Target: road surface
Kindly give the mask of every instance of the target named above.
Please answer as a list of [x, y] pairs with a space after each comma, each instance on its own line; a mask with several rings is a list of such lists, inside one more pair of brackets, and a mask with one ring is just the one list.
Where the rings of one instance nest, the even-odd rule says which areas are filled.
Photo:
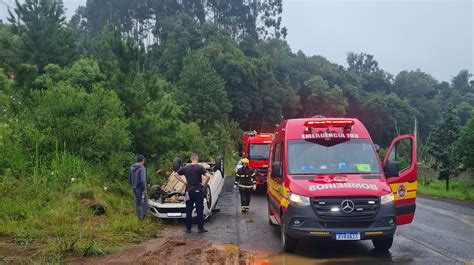
[[389, 253], [381, 254], [374, 251], [370, 241], [345, 242], [304, 242], [300, 243], [294, 255], [283, 255], [280, 250], [279, 227], [273, 227], [268, 224], [266, 194], [262, 192], [256, 194], [252, 197], [250, 213], [240, 214], [239, 196], [237, 191], [233, 189], [233, 179], [229, 177], [226, 181], [219, 203], [220, 212], [216, 213], [205, 225], [209, 232], [200, 237], [218, 243], [231, 243], [237, 245], [243, 250], [251, 251], [257, 261], [262, 260], [267, 261], [271, 264], [287, 264], [344, 263], [384, 263], [437, 264], [474, 264], [474, 206], [469, 204], [463, 204], [421, 197], [417, 198], [417, 207], [414, 222], [408, 225], [398, 227], [392, 248]]

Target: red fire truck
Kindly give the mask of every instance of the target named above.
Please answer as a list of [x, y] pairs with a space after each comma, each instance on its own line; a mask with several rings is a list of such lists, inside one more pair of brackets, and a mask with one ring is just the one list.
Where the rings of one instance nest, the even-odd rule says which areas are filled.
[[255, 131], [244, 131], [242, 139], [242, 143], [239, 148], [239, 152], [241, 157], [247, 157], [249, 160], [249, 166], [257, 170], [257, 176], [256, 180], [258, 186], [266, 186], [267, 181], [268, 167], [268, 159], [270, 147], [272, 141], [273, 133], [258, 133]]
[[387, 251], [392, 245], [396, 226], [411, 223], [414, 217], [417, 185], [416, 142], [413, 134], [399, 136], [392, 141], [384, 161], [380, 161], [370, 135], [362, 123], [358, 119], [338, 118], [319, 118], [313, 118], [284, 120], [276, 129], [270, 152], [270, 171], [268, 175], [268, 194], [269, 223], [280, 226], [282, 247], [284, 251], [294, 251], [300, 239], [307, 238], [338, 240], [372, 240], [374, 247], [378, 250]]

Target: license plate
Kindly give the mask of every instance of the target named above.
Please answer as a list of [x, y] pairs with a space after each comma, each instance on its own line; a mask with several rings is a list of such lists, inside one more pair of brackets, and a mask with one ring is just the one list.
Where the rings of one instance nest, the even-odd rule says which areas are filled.
[[182, 215], [182, 213], [167, 213], [167, 216], [170, 217], [181, 217]]
[[360, 233], [358, 232], [336, 232], [336, 240], [360, 240]]

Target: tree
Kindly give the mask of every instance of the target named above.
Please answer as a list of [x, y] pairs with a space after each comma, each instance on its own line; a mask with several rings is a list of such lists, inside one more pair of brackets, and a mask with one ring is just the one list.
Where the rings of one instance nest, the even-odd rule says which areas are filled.
[[416, 112], [407, 101], [399, 98], [396, 94], [392, 93], [387, 95], [382, 93], [372, 93], [360, 96], [365, 100], [361, 100], [358, 111], [360, 111], [358, 115], [360, 119], [367, 127], [374, 141], [381, 146], [388, 146], [393, 139], [398, 135], [413, 132], [414, 117]]
[[474, 92], [472, 89], [470, 82], [470, 77], [471, 79], [472, 75], [468, 70], [461, 70], [456, 76], [452, 78], [452, 87], [453, 89], [458, 91], [462, 94], [465, 94], [469, 92]]
[[327, 81], [319, 76], [315, 76], [309, 80], [304, 83], [309, 89], [310, 93], [307, 97], [305, 102], [303, 106], [304, 110], [304, 117], [310, 117], [315, 115], [332, 116], [341, 116], [345, 114], [348, 106], [347, 100], [348, 99], [344, 97], [343, 92], [337, 85], [330, 88]]
[[472, 111], [469, 119], [465, 127], [461, 129], [460, 135], [455, 144], [455, 152], [459, 158], [461, 163], [464, 168], [474, 170], [474, 152], [473, 154], [474, 146], [474, 111]]
[[218, 76], [207, 58], [201, 53], [193, 53], [190, 50], [184, 59], [183, 64], [183, 69], [180, 75], [179, 81], [177, 98], [178, 102], [182, 107], [184, 114], [184, 120], [188, 122], [196, 122], [204, 129], [216, 122], [220, 122], [226, 120], [228, 114], [231, 108], [224, 85], [224, 81]]
[[11, 25], [0, 25], [0, 68], [3, 68], [7, 74], [13, 74], [13, 72], [18, 66], [22, 62], [18, 55], [19, 53], [19, 47], [21, 43], [21, 40], [19, 36], [15, 34], [13, 34]]
[[[153, 58], [157, 58], [158, 66], [162, 69], [167, 79], [175, 81], [178, 79], [183, 66], [183, 59], [187, 54], [187, 50], [195, 50], [202, 46], [202, 39], [200, 26], [193, 18], [188, 15], [181, 13], [175, 16], [165, 18], [160, 22], [161, 27], [159, 33], [160, 45], [154, 45]], [[155, 63], [154, 59], [151, 63]]]
[[378, 66], [378, 62], [374, 59], [374, 56], [369, 54], [363, 53], [359, 53], [349, 52], [347, 55], [348, 70], [351, 71], [358, 73], [370, 73], [375, 72], [379, 70]]
[[457, 175], [458, 173], [458, 165], [454, 151], [454, 144], [458, 138], [460, 129], [459, 122], [459, 118], [453, 107], [449, 107], [441, 116], [440, 120], [436, 123], [428, 137], [426, 146], [428, 153], [434, 157], [435, 161], [433, 166], [438, 172], [438, 178], [446, 180], [446, 190], [449, 190], [449, 179]]
[[57, 64], [62, 66], [67, 64], [74, 56], [74, 41], [72, 37], [70, 29], [66, 26], [63, 4], [62, 0], [27, 0], [22, 4], [15, 0], [16, 6], [14, 10], [14, 15], [9, 8], [9, 21], [12, 25], [13, 32], [19, 35], [21, 39], [20, 57], [24, 63], [30, 63], [36, 65], [42, 71], [45, 66], [50, 63]]
[[416, 115], [419, 122], [419, 126], [418, 130], [420, 139], [426, 139], [431, 129], [430, 126], [436, 123], [439, 117], [440, 109], [439, 101], [435, 98], [439, 92], [440, 85], [437, 80], [430, 75], [418, 69], [415, 71], [403, 71], [396, 75], [393, 87], [395, 92], [399, 97], [408, 101], [412, 107], [414, 107], [417, 111]]

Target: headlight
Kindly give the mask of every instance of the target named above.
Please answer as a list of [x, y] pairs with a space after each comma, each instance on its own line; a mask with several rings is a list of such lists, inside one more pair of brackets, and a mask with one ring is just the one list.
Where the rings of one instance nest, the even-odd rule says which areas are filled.
[[293, 204], [299, 205], [302, 206], [309, 206], [310, 204], [310, 198], [308, 197], [303, 196], [292, 193], [288, 193], [289, 202]]
[[382, 196], [381, 197], [381, 202], [382, 206], [383, 204], [387, 204], [392, 202], [394, 201], [394, 197], [392, 193], [389, 193], [389, 194]]

